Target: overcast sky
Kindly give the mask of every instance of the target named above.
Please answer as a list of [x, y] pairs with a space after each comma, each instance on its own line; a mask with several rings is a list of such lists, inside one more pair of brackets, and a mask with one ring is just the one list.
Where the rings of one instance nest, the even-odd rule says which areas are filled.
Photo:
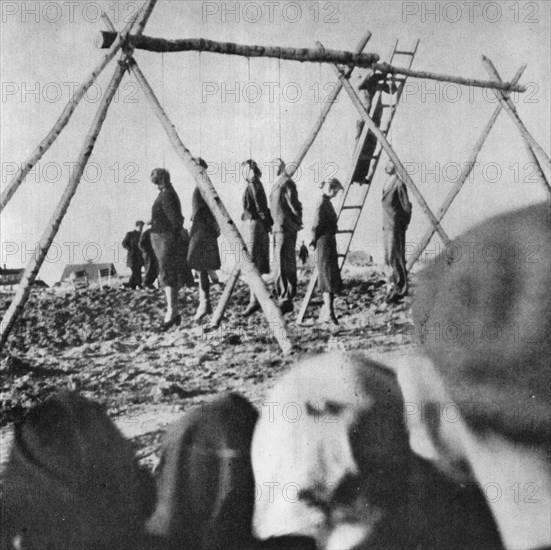
[[[376, 52], [385, 60], [398, 38], [406, 49], [421, 39], [414, 68], [475, 78], [487, 78], [480, 55], [491, 57], [503, 78], [510, 78], [522, 63], [528, 63], [522, 82], [529, 83], [528, 92], [514, 97], [521, 118], [546, 151], [550, 151], [550, 2], [500, 2], [302, 1], [216, 2], [159, 0], [145, 30], [146, 35], [171, 38], [205, 38], [251, 44], [313, 47], [318, 39], [328, 48], [353, 50], [367, 28], [374, 34], [365, 51]], [[235, 165], [251, 156], [263, 167], [266, 191], [271, 187], [269, 162], [280, 155], [290, 161], [311, 129], [335, 79], [331, 67], [287, 61], [242, 58], [197, 52], [163, 54], [136, 51], [136, 58], [189, 149], [212, 164], [212, 179], [234, 219], [239, 220], [244, 183]], [[93, 40], [104, 27], [98, 16], [102, 7], [119, 29], [141, 3], [128, 1], [84, 2], [1, 2], [1, 138], [2, 188], [7, 184], [17, 164], [23, 161], [54, 124], [75, 85], [84, 79], [105, 52], [97, 49]], [[91, 158], [90, 165], [56, 237], [54, 247], [39, 276], [50, 282], [58, 279], [65, 264], [90, 259], [115, 263], [123, 271], [124, 252], [118, 244], [137, 219], [148, 220], [156, 192], [148, 177], [153, 168], [164, 165], [170, 172], [188, 221], [193, 183], [131, 75], [125, 75], [117, 101], [113, 102]], [[492, 92], [411, 78], [391, 131], [391, 142], [433, 210], [439, 207], [495, 107]], [[25, 264], [62, 194], [105, 85], [115, 68], [111, 63], [77, 109], [67, 127], [1, 214], [2, 263], [14, 268]], [[472, 175], [442, 224], [452, 237], [490, 215], [545, 199], [518, 132], [506, 113], [502, 113], [484, 148]], [[344, 90], [306, 159], [296, 183], [305, 209], [305, 228], [309, 228], [319, 178], [334, 175], [345, 181], [353, 149], [357, 114]], [[380, 199], [384, 176], [381, 168], [371, 190], [353, 246], [382, 259]], [[428, 222], [412, 197], [414, 212], [407, 241], [418, 241]], [[233, 256], [226, 255], [228, 268]]]

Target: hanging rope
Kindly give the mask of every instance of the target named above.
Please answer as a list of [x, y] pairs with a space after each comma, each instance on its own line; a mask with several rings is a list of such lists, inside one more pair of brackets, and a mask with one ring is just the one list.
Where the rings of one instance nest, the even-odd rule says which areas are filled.
[[[202, 145], [202, 136], [203, 130], [202, 126], [203, 108], [202, 101], [203, 103], [202, 91], [201, 92], [200, 98], [199, 119], [199, 156], [201, 157], [203, 156]], [[202, 59], [202, 52], [198, 51], [199, 78], [200, 89], [202, 90], [203, 82]]]
[[[165, 108], [166, 108], [165, 97], [165, 89], [164, 76], [165, 72], [164, 63], [164, 52], [162, 52], [161, 55], [161, 88], [162, 103]], [[165, 150], [163, 146], [162, 155], [162, 162], [163, 168], [166, 168], [165, 159]]]
[[282, 158], [282, 120], [281, 99], [282, 95], [281, 84], [281, 59], [279, 56], [278, 61], [278, 138], [279, 158]]
[[[252, 109], [251, 102], [247, 96], [248, 106], [248, 116], [249, 138], [249, 158], [252, 159]], [[248, 76], [248, 80], [249, 86], [251, 81], [251, 68], [250, 66], [251, 62], [249, 57], [247, 57]]]
[[[320, 181], [315, 183], [321, 184], [324, 178], [322, 173], [323, 161], [323, 149], [324, 151], [323, 142], [323, 127], [322, 127], [319, 134], [320, 145], [319, 152], [319, 175]], [[322, 64], [319, 62], [318, 77], [319, 82], [318, 87], [318, 96], [319, 114], [321, 118], [321, 116], [323, 109], [321, 95], [322, 71]]]

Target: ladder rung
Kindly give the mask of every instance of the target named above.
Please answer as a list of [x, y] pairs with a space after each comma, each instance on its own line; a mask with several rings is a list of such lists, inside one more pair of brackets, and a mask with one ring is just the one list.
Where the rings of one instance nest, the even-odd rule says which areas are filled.
[[337, 256], [340, 257], [344, 257], [347, 255], [343, 253], [338, 253]]
[[352, 230], [337, 230], [336, 234], [352, 234], [355, 232]]
[[399, 50], [395, 50], [394, 53], [394, 55], [407, 55], [414, 56], [415, 54], [415, 52], [411, 51]]
[[363, 205], [351, 205], [349, 206], [342, 206], [341, 210], [358, 209], [362, 209], [363, 207]]

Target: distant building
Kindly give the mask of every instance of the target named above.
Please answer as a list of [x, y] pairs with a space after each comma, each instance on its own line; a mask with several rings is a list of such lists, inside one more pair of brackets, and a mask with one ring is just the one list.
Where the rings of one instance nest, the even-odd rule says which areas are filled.
[[60, 281], [60, 283], [69, 283], [77, 278], [86, 278], [88, 283], [88, 284], [95, 283], [100, 284], [100, 275], [103, 281], [110, 278], [116, 277], [117, 273], [115, 267], [112, 263], [86, 263], [84, 264], [70, 264], [66, 265], [62, 274]]
[[[0, 287], [3, 287], [3, 290], [12, 290], [14, 286], [19, 285], [24, 272], [24, 268], [16, 269], [8, 269], [4, 266], [3, 268], [0, 268]], [[48, 288], [48, 285], [43, 281], [37, 278], [32, 285], [36, 288]]]

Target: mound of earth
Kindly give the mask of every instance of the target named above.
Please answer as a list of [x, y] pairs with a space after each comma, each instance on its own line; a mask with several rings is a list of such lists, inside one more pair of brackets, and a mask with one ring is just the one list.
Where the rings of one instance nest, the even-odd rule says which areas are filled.
[[[165, 424], [190, 406], [224, 391], [238, 391], [258, 405], [272, 381], [289, 367], [300, 355], [324, 351], [331, 348], [382, 351], [395, 350], [411, 345], [409, 301], [391, 305], [384, 302], [385, 286], [382, 271], [370, 266], [361, 275], [345, 276], [345, 291], [335, 301], [340, 325], [336, 330], [316, 323], [321, 300], [314, 301], [303, 326], [295, 324], [296, 312], [287, 316], [289, 335], [296, 351], [284, 357], [261, 311], [247, 319], [240, 317], [248, 302], [248, 286], [241, 281], [237, 286], [220, 329], [210, 333], [192, 321], [198, 298], [198, 289], [184, 289], [179, 293], [183, 324], [164, 333], [157, 332], [165, 307], [162, 291], [128, 290], [120, 288], [68, 290], [54, 289], [33, 292], [4, 350], [0, 370], [0, 420], [4, 426], [22, 417], [31, 406], [62, 388], [78, 389], [87, 397], [104, 404], [126, 434], [135, 440], [144, 459], [153, 454]], [[310, 268], [300, 272], [298, 297], [295, 302], [297, 310], [309, 280]], [[213, 285], [212, 300], [216, 305], [223, 288]], [[0, 315], [8, 308], [10, 297], [2, 297], [0, 301]]]

